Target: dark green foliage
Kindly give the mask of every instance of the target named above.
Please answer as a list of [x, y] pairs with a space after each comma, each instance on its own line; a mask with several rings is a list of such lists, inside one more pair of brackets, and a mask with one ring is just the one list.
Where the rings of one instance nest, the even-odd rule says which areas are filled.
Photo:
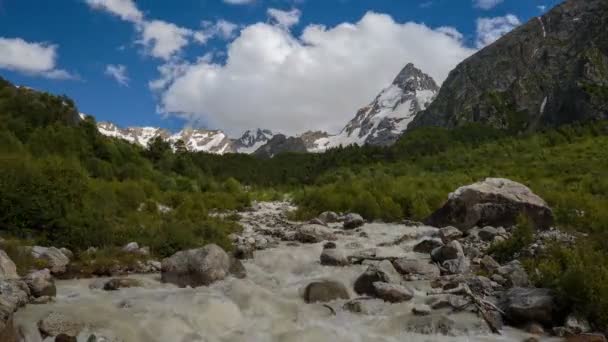
[[510, 238], [504, 241], [493, 244], [488, 251], [488, 254], [493, 255], [495, 259], [501, 263], [505, 263], [512, 260], [521, 252], [523, 248], [529, 246], [534, 240], [534, 226], [527, 218], [527, 216], [522, 216], [518, 218], [518, 225]]

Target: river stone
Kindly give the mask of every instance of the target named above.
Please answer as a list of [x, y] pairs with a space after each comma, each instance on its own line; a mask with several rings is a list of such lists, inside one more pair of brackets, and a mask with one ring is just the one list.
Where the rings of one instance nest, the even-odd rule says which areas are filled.
[[243, 264], [240, 260], [232, 256], [230, 258], [230, 262], [231, 262], [229, 271], [231, 275], [232, 275], [236, 278], [241, 279], [243, 279], [247, 277], [247, 273], [246, 269]]
[[599, 333], [584, 333], [586, 334], [581, 334], [567, 337], [565, 340], [567, 342], [607, 342], [606, 338], [603, 334]]
[[432, 310], [430, 306], [425, 304], [417, 304], [419, 305], [415, 305], [412, 309], [412, 313], [417, 316], [426, 316], [431, 314], [431, 310]]
[[31, 292], [32, 296], [37, 297], [47, 296], [52, 297], [56, 296], [56, 288], [54, 280], [49, 269], [44, 269], [42, 270], [32, 271], [24, 277], [24, 281], [28, 286]]
[[416, 244], [413, 248], [414, 252], [427, 254], [434, 250], [434, 249], [439, 247], [443, 245], [443, 243], [440, 239], [432, 238], [425, 238]]
[[330, 266], [346, 266], [350, 264], [348, 259], [342, 250], [334, 248], [325, 248], [322, 252], [320, 256], [320, 261], [321, 265]]
[[17, 273], [16, 265], [14, 263], [6, 253], [5, 251], [0, 249], [0, 279], [17, 279], [20, 277]]
[[31, 248], [31, 254], [34, 258], [39, 260], [43, 260], [47, 263], [50, 270], [52, 274], [62, 274], [66, 272], [67, 266], [69, 263], [69, 258], [58, 249], [54, 247], [47, 247], [35, 246]]
[[230, 258], [226, 252], [220, 247], [214, 244], [210, 244], [200, 248], [177, 252], [172, 256], [163, 260], [162, 263], [161, 278], [163, 282], [172, 283], [181, 287], [192, 286], [190, 287], [207, 286], [218, 280], [222, 280], [229, 274], [231, 265]]
[[41, 319], [38, 323], [38, 327], [43, 336], [56, 336], [62, 334], [66, 334], [70, 336], [77, 336], [84, 329], [84, 324], [75, 317], [69, 316], [60, 312], [52, 311], [45, 318]]
[[106, 291], [114, 291], [118, 290], [122, 288], [141, 287], [142, 285], [141, 281], [137, 279], [131, 278], [114, 278], [109, 280], [104, 284], [103, 289]]
[[454, 226], [464, 231], [477, 226], [514, 226], [520, 213], [528, 216], [538, 229], [548, 229], [553, 223], [553, 214], [546, 202], [525, 186], [507, 179], [497, 178], [487, 178], [486, 180], [473, 184], [461, 187], [449, 195], [448, 200], [443, 207], [438, 210], [425, 220], [426, 224], [437, 227]]
[[480, 263], [481, 265], [487, 272], [492, 273], [496, 272], [500, 267], [500, 264], [493, 258], [489, 255], [485, 255], [481, 260]]
[[131, 242], [127, 244], [122, 248], [123, 253], [124, 252], [129, 253], [137, 253], [139, 250], [139, 244], [136, 242]]
[[343, 228], [346, 229], [354, 229], [359, 227], [363, 225], [365, 221], [364, 220], [359, 214], [354, 213], [350, 213], [346, 215], [345, 215], [344, 219]]
[[462, 256], [464, 256], [464, 252], [461, 244], [457, 241], [452, 241], [447, 244], [436, 248], [432, 250], [431, 255], [433, 261], [441, 263], [448, 260], [457, 259]]
[[521, 264], [518, 260], [514, 260], [498, 268], [497, 273], [506, 278], [506, 285], [512, 287], [526, 287], [530, 285], [527, 273]]
[[15, 332], [12, 319], [13, 313], [20, 307], [24, 305], [28, 302], [29, 294], [29, 288], [23, 281], [15, 279], [0, 279], [0, 333], [1, 341], [5, 340], [10, 341], [15, 338], [14, 333]]
[[553, 324], [555, 319], [556, 305], [552, 292], [548, 289], [540, 288], [526, 288], [516, 287], [508, 290], [500, 301], [499, 306], [505, 314], [506, 319], [515, 324], [525, 324], [529, 322], [536, 322], [550, 326]]
[[387, 260], [384, 260], [376, 266], [369, 266], [367, 270], [356, 279], [354, 285], [354, 289], [357, 294], [363, 295], [376, 296], [376, 292], [373, 283], [378, 282], [382, 282], [395, 284], [399, 284], [401, 280], [401, 277], [394, 267], [391, 262]]
[[55, 337], [55, 342], [77, 342], [77, 338], [75, 336], [71, 336], [66, 334], [60, 334]]
[[584, 318], [576, 316], [577, 315], [570, 314], [566, 319], [564, 326], [567, 330], [573, 334], [578, 334], [587, 333], [591, 331], [590, 323]]
[[414, 333], [428, 335], [433, 335], [438, 334], [450, 336], [454, 335], [455, 323], [452, 319], [444, 315], [438, 316], [410, 316], [405, 323], [405, 330]]
[[487, 226], [478, 231], [478, 235], [482, 241], [493, 241], [494, 239], [498, 234], [498, 230], [496, 228], [489, 226]]
[[395, 284], [390, 284], [383, 282], [374, 282], [373, 284], [374, 290], [377, 297], [385, 301], [393, 303], [397, 303], [411, 300], [414, 296], [411, 290], [401, 285]]
[[255, 249], [252, 245], [246, 244], [247, 245], [242, 244], [244, 245], [237, 245], [233, 253], [236, 258], [239, 259], [243, 260], [248, 259], [252, 259], [254, 256], [254, 249]]
[[443, 242], [447, 244], [451, 241], [456, 240], [462, 237], [463, 235], [462, 231], [454, 227], [450, 226], [442, 228], [439, 231], [439, 236]]
[[327, 280], [320, 281], [315, 281], [307, 285], [304, 291], [304, 299], [306, 303], [325, 302], [341, 299], [350, 299], [349, 293], [345, 286], [341, 283], [337, 281]]
[[337, 239], [332, 229], [321, 225], [310, 224], [306, 224], [297, 228], [295, 236], [295, 240], [304, 243], [318, 243], [327, 240], [333, 241]]
[[353, 313], [366, 314], [374, 314], [381, 311], [385, 306], [385, 302], [381, 300], [367, 297], [350, 300], [343, 305], [343, 310], [348, 311]]
[[318, 217], [321, 221], [327, 224], [328, 223], [334, 223], [339, 221], [339, 215], [334, 212], [330, 211], [326, 211], [326, 212], [321, 213]]
[[398, 272], [404, 275], [420, 275], [430, 279], [433, 279], [440, 276], [440, 270], [436, 265], [431, 263], [427, 260], [419, 259], [413, 259], [402, 258], [396, 259], [393, 263], [393, 265]]

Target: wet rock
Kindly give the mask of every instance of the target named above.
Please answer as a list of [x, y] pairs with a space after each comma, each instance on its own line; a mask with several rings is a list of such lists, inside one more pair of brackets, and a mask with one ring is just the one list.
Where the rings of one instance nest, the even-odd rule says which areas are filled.
[[0, 249], [0, 279], [16, 279], [20, 277], [17, 273], [16, 265], [14, 263], [10, 258], [4, 251]]
[[381, 310], [385, 306], [384, 302], [378, 299], [368, 298], [358, 298], [346, 302], [343, 306], [343, 310], [348, 311], [353, 313], [368, 314], [373, 314]]
[[254, 256], [254, 248], [250, 245], [237, 245], [234, 251], [234, 256], [238, 259], [244, 260], [245, 259], [252, 259]]
[[124, 288], [141, 287], [142, 285], [141, 281], [138, 280], [133, 278], [114, 278], [109, 280], [104, 284], [103, 289], [106, 291], [115, 291]]
[[536, 322], [547, 325], [551, 325], [555, 321], [556, 304], [552, 293], [549, 289], [537, 288], [528, 288], [517, 287], [507, 290], [498, 305], [504, 313], [507, 320], [515, 324], [525, 324], [529, 322]]
[[57, 336], [61, 334], [65, 334], [71, 336], [77, 336], [84, 329], [84, 324], [75, 317], [69, 316], [65, 314], [53, 311], [44, 318], [38, 322], [38, 327], [40, 331], [43, 336]]
[[524, 339], [523, 342], [540, 342], [540, 340], [536, 337], [528, 337]]
[[526, 332], [531, 334], [540, 336], [544, 335], [545, 332], [543, 326], [535, 322], [534, 322], [527, 324], [524, 329]]
[[426, 238], [421, 241], [414, 246], [413, 249], [414, 252], [427, 254], [434, 250], [435, 249], [443, 245], [443, 243], [441, 240], [433, 238]]
[[430, 315], [431, 311], [431, 307], [425, 304], [420, 304], [418, 305], [417, 305], [412, 308], [412, 312], [414, 315], [421, 316], [425, 316]]
[[374, 288], [375, 293], [377, 297], [385, 301], [393, 303], [397, 303], [411, 300], [413, 297], [412, 291], [405, 287], [401, 285], [395, 284], [390, 284], [382, 282], [374, 282], [372, 285]]
[[232, 257], [230, 259], [230, 266], [229, 273], [235, 277], [239, 279], [243, 279], [247, 277], [247, 273], [246, 269], [243, 264], [239, 259]]
[[344, 252], [338, 249], [334, 248], [325, 248], [322, 252], [320, 256], [320, 261], [321, 265], [330, 266], [346, 266], [350, 264], [350, 263]]
[[304, 243], [318, 243], [327, 240], [331, 241], [336, 240], [336, 236], [330, 228], [321, 225], [307, 224], [298, 227], [294, 238], [298, 241]]
[[162, 265], [161, 278], [163, 282], [168, 282], [182, 287], [189, 286], [195, 287], [200, 286], [207, 286], [218, 280], [222, 280], [229, 274], [231, 263], [230, 258], [226, 252], [220, 247], [214, 244], [210, 244], [200, 248], [177, 252], [172, 256], [163, 260]]
[[483, 269], [490, 273], [494, 273], [495, 272], [500, 268], [500, 264], [493, 258], [490, 255], [486, 255], [482, 258], [480, 263]]
[[437, 227], [454, 226], [465, 231], [475, 226], [512, 226], [516, 224], [518, 215], [523, 214], [529, 217], [538, 229], [548, 229], [553, 223], [553, 213], [545, 201], [533, 193], [530, 189], [523, 185], [507, 179], [495, 178], [488, 178], [481, 182], [461, 187], [449, 195], [448, 200], [445, 205], [425, 220], [426, 224]]
[[337, 248], [337, 246], [335, 242], [333, 242], [329, 241], [331, 242], [326, 242], [323, 246], [324, 249], [333, 249]]
[[380, 282], [397, 284], [401, 282], [401, 277], [399, 274], [388, 260], [384, 260], [377, 265], [379, 266], [369, 266], [367, 270], [356, 279], [354, 285], [354, 289], [357, 294], [363, 295], [376, 296], [376, 292], [373, 283]]
[[334, 223], [339, 221], [339, 215], [334, 212], [330, 211], [328, 211], [321, 213], [318, 217], [318, 219], [327, 224], [328, 223]]
[[591, 331], [591, 327], [588, 321], [584, 318], [579, 317], [572, 314], [567, 317], [564, 325], [567, 330], [573, 334], [578, 334], [587, 333]]
[[468, 259], [463, 255], [455, 259], [447, 260], [441, 265], [447, 274], [464, 274], [469, 272], [470, 267], [470, 263]]
[[352, 213], [345, 215], [343, 225], [344, 229], [353, 229], [357, 228], [361, 226], [365, 223], [364, 219], [358, 214]]
[[448, 299], [449, 306], [453, 308], [453, 309], [460, 310], [470, 303], [471, 302], [467, 299], [461, 296], [454, 295], [450, 295], [449, 294]]
[[428, 316], [415, 316], [408, 319], [405, 323], [405, 329], [410, 332], [427, 335], [433, 335], [437, 334], [449, 336], [455, 335], [454, 331], [455, 329], [455, 322], [450, 318], [444, 315], [438, 317]]
[[566, 338], [566, 342], [605, 342], [607, 341], [606, 337], [602, 334], [596, 333], [588, 333], [586, 334], [581, 334], [573, 336], [570, 336]]
[[446, 244], [454, 240], [456, 240], [462, 237], [463, 235], [462, 231], [454, 227], [450, 226], [442, 228], [439, 231], [439, 236], [443, 242], [444, 243]]
[[479, 231], [478, 234], [481, 240], [486, 241], [493, 241], [494, 239], [498, 234], [498, 232], [496, 228], [490, 226], [486, 226]]
[[61, 274], [65, 273], [70, 260], [67, 256], [63, 254], [60, 250], [54, 247], [47, 247], [35, 246], [31, 248], [31, 254], [35, 259], [42, 260], [47, 263], [50, 270], [52, 274]]
[[464, 252], [461, 245], [458, 241], [452, 241], [445, 245], [436, 248], [432, 250], [431, 255], [433, 261], [437, 262], [442, 263], [448, 260], [457, 259], [461, 256], [464, 256]]
[[327, 225], [325, 224], [327, 223], [318, 218], [314, 218], [308, 221], [309, 224], [323, 225]]
[[49, 303], [54, 302], [54, 297], [48, 296], [40, 296], [42, 297], [35, 298], [31, 300], [29, 304], [38, 305], [48, 304]]
[[438, 310], [448, 308], [450, 307], [450, 303], [448, 297], [449, 296], [443, 295], [441, 296], [429, 296], [425, 302], [428, 305], [434, 310]]
[[139, 249], [140, 248], [138, 243], [136, 242], [131, 242], [127, 244], [122, 248], [123, 252], [130, 253], [137, 253]]
[[505, 285], [512, 287], [526, 287], [530, 285], [527, 273], [519, 261], [515, 260], [498, 268], [497, 273], [506, 278], [507, 280]]
[[56, 288], [54, 280], [49, 270], [44, 268], [43, 270], [33, 271], [26, 275], [23, 279], [28, 286], [33, 297], [37, 297], [48, 296], [53, 298], [56, 294]]
[[60, 334], [55, 337], [55, 342], [77, 342], [77, 338], [75, 336], [71, 336], [66, 334]]
[[28, 302], [29, 294], [29, 289], [25, 283], [16, 279], [0, 279], [0, 337], [10, 341], [10, 338], [14, 338], [14, 329], [12, 323], [12, 317], [14, 312], [20, 307], [24, 305]]
[[474, 293], [483, 293], [487, 294], [491, 293], [493, 289], [492, 282], [490, 279], [484, 276], [473, 276], [471, 277], [466, 280], [467, 284], [471, 289]]
[[426, 278], [431, 279], [435, 278], [440, 276], [440, 271], [438, 267], [427, 260], [415, 259], [411, 259], [402, 258], [396, 259], [393, 263], [393, 265], [397, 271], [401, 274], [406, 275], [420, 275]]
[[327, 302], [340, 299], [344, 299], [348, 300], [350, 297], [346, 288], [343, 284], [337, 281], [327, 280], [317, 281], [311, 283], [307, 285], [304, 291], [304, 299], [306, 303]]

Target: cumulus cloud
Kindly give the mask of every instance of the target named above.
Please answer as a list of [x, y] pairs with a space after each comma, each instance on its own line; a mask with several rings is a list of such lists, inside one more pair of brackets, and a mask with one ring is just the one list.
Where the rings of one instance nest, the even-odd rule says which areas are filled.
[[146, 50], [151, 56], [167, 60], [180, 51], [184, 47], [188, 45], [189, 39], [194, 33], [192, 30], [180, 27], [172, 23], [159, 20], [145, 21], [139, 28], [141, 34], [141, 38], [138, 42], [146, 47]]
[[119, 84], [124, 86], [128, 86], [129, 81], [130, 81], [128, 76], [127, 75], [127, 67], [123, 65], [113, 65], [111, 64], [106, 66], [105, 73], [106, 75], [111, 77], [116, 80]]
[[111, 13], [115, 15], [120, 17], [122, 20], [134, 22], [141, 22], [143, 19], [143, 13], [138, 9], [133, 0], [86, 0], [87, 4], [93, 8], [103, 10]]
[[293, 134], [309, 129], [319, 129], [335, 132], [354, 116], [358, 108], [370, 102], [382, 88], [387, 86], [406, 63], [412, 62], [441, 83], [456, 64], [475, 51], [462, 44], [460, 33], [453, 29], [433, 29], [418, 23], [397, 23], [390, 16], [369, 12], [358, 23], [345, 23], [329, 28], [318, 25], [308, 25], [299, 38], [277, 24], [257, 23], [242, 29], [239, 36], [227, 46], [227, 59], [223, 64], [214, 63], [207, 55], [192, 63], [169, 63], [160, 68], [161, 77], [149, 85], [159, 93], [159, 110], [186, 118], [194, 123], [199, 122], [236, 134], [253, 127], [261, 127]]
[[72, 79], [77, 77], [64, 70], [56, 69], [57, 50], [57, 46], [45, 43], [29, 42], [19, 38], [6, 38], [0, 37], [0, 68], [53, 79]]
[[289, 11], [284, 11], [277, 9], [273, 8], [269, 8], [267, 11], [268, 16], [279, 26], [286, 28], [290, 28], [292, 26], [297, 24], [300, 20], [301, 12], [297, 9], [293, 9]]
[[481, 9], [486, 10], [492, 9], [493, 8], [504, 1], [505, 0], [473, 0], [474, 6]]
[[484, 47], [496, 41], [502, 36], [521, 24], [520, 20], [515, 15], [509, 14], [505, 16], [490, 18], [477, 18], [477, 39], [476, 44], [478, 48]]

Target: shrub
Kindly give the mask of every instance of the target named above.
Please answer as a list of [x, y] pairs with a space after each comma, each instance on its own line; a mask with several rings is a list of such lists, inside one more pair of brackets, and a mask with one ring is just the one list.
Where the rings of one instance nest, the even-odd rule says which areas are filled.
[[532, 222], [525, 216], [523, 215], [518, 218], [518, 224], [511, 237], [504, 241], [493, 244], [488, 251], [488, 253], [493, 255], [496, 259], [498, 261], [502, 263], [513, 260], [521, 250], [531, 244], [534, 240], [534, 227]]

